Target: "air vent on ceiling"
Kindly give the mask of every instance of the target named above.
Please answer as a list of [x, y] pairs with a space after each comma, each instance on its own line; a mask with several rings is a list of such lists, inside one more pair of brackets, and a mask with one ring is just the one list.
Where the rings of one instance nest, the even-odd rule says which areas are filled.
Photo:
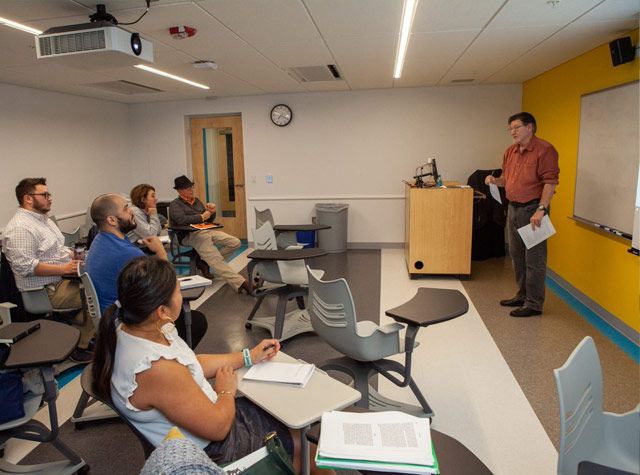
[[335, 65], [324, 65], [322, 66], [315, 66], [293, 67], [290, 70], [299, 82], [304, 82], [330, 81], [341, 80], [342, 78], [340, 73]]
[[114, 81], [95, 83], [84, 84], [84, 86], [90, 87], [116, 93], [128, 95], [159, 92], [165, 92], [165, 91], [151, 87], [136, 83], [124, 80], [117, 80], [119, 81]]
[[474, 81], [476, 79], [469, 78], [465, 78], [467, 79], [457, 79], [451, 80], [451, 83], [470, 83]]

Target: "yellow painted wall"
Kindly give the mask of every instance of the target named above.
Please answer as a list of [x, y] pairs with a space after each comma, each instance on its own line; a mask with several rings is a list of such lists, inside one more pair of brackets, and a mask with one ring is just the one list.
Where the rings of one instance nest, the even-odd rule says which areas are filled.
[[[640, 59], [616, 67], [612, 66], [608, 44], [605, 44], [528, 81], [523, 84], [523, 110], [530, 112], [535, 116], [538, 124], [538, 136], [551, 142], [559, 152], [560, 184], [552, 201], [551, 218], [558, 233], [549, 240], [548, 266], [575, 287], [635, 330], [640, 329], [640, 275], [639, 258], [627, 252], [630, 246], [629, 241], [581, 224], [569, 219], [573, 214], [581, 99], [581, 95], [604, 89], [638, 79]], [[633, 45], [638, 44], [638, 29], [625, 36], [631, 36]], [[629, 157], [631, 161], [639, 157]]]

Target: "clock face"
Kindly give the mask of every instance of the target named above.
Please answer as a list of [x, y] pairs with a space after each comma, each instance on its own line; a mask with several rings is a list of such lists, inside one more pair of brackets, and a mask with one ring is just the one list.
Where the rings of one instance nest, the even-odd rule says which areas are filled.
[[292, 112], [290, 108], [286, 105], [282, 104], [277, 104], [271, 111], [271, 119], [274, 124], [278, 126], [286, 126], [291, 122], [292, 118]]

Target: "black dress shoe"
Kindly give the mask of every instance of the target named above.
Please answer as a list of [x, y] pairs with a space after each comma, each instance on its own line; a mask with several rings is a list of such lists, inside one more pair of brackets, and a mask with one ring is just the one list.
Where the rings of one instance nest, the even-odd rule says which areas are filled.
[[76, 363], [82, 364], [91, 362], [93, 352], [86, 349], [76, 348], [69, 356], [70, 360]]
[[198, 259], [196, 263], [197, 268], [201, 271], [202, 274], [205, 278], [213, 280], [216, 277], [210, 271], [209, 265], [204, 260], [200, 259]]
[[503, 300], [500, 301], [500, 305], [506, 307], [521, 307], [524, 305], [524, 301], [519, 299], [516, 296], [515, 298]]
[[517, 309], [510, 312], [511, 317], [528, 317], [541, 315], [542, 313], [541, 311], [532, 309], [526, 307], [522, 307]]

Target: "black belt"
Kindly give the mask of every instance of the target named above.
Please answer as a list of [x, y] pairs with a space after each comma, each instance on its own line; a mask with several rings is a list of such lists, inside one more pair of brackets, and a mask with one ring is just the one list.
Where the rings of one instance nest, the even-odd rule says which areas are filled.
[[540, 199], [534, 199], [530, 201], [525, 203], [515, 202], [511, 201], [510, 204], [517, 208], [521, 207], [525, 207], [530, 205], [533, 204], [538, 204], [540, 201]]

